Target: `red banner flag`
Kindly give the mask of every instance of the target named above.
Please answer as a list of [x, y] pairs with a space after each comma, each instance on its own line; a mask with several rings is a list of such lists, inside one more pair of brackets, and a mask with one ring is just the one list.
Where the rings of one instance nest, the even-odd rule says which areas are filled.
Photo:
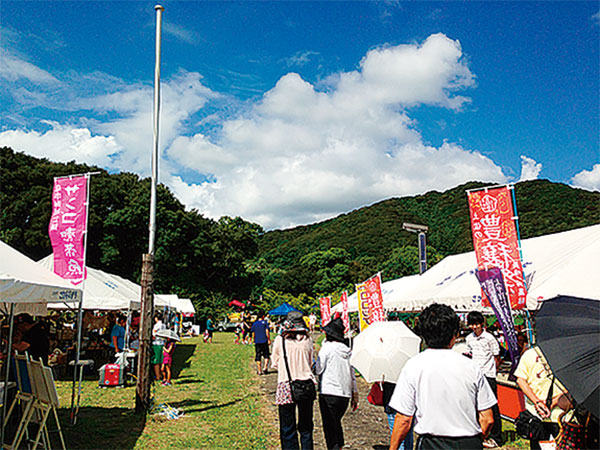
[[[474, 247], [479, 270], [485, 270], [496, 267], [501, 269], [511, 306], [514, 309], [523, 309], [526, 304], [526, 289], [520, 255], [518, 238], [511, 195], [512, 185], [495, 188], [468, 192], [468, 196]], [[485, 306], [489, 306], [489, 301], [482, 290], [482, 298]]]
[[88, 175], [67, 178], [55, 178], [52, 196], [52, 213], [48, 229], [49, 235], [53, 249], [54, 261], [54, 272], [63, 278], [70, 280], [74, 284], [80, 284], [85, 279], [85, 254], [84, 241], [87, 223], [87, 193]]
[[365, 282], [367, 291], [369, 296], [369, 312], [370, 324], [385, 320], [385, 315], [383, 307], [383, 297], [381, 287], [381, 275], [378, 273]]
[[348, 337], [350, 330], [349, 312], [348, 297], [347, 292], [344, 291], [341, 295], [341, 299], [340, 299], [342, 306], [342, 320], [344, 324], [344, 334]]
[[331, 320], [331, 312], [330, 305], [331, 307], [330, 297], [323, 297], [319, 299], [321, 314], [321, 327], [322, 327], [328, 324]]
[[385, 320], [385, 316], [383, 308], [383, 298], [381, 288], [381, 278], [379, 273], [360, 284], [356, 285], [358, 301], [360, 329], [362, 331], [374, 322], [383, 321]]

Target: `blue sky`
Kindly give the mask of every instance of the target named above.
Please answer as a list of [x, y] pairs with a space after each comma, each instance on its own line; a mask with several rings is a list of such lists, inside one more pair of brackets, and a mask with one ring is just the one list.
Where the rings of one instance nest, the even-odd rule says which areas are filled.
[[[236, 2], [164, 1], [162, 58], [161, 179], [185, 205], [212, 217], [239, 215], [271, 229], [315, 222], [386, 198], [446, 189], [470, 180], [503, 183], [540, 177], [592, 190], [600, 190], [599, 69], [600, 19], [598, 2], [300, 2]], [[0, 5], [0, 116], [0, 145], [56, 161], [76, 161], [99, 165], [111, 171], [132, 171], [147, 177], [151, 162], [155, 15], [153, 2], [137, 1], [40, 2], [4, 0]]]

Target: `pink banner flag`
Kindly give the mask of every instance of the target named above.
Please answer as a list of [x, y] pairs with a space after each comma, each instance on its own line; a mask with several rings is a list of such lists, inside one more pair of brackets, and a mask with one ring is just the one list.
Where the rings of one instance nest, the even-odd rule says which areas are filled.
[[342, 305], [342, 320], [344, 324], [344, 334], [348, 337], [350, 330], [349, 312], [348, 297], [347, 292], [344, 291], [341, 296], [340, 300]]
[[[501, 268], [511, 307], [515, 309], [525, 308], [527, 291], [525, 285], [519, 247], [517, 227], [515, 221], [511, 192], [512, 186], [503, 186], [501, 187], [468, 192], [468, 198], [470, 211], [473, 242], [479, 270], [485, 270], [495, 267]], [[484, 306], [489, 306], [489, 302], [484, 291], [482, 297]]]
[[328, 324], [331, 320], [331, 311], [330, 307], [331, 303], [330, 301], [330, 297], [323, 297], [319, 299], [321, 315], [321, 327], [322, 327]]
[[385, 320], [385, 315], [383, 307], [383, 299], [381, 287], [381, 277], [379, 273], [365, 282], [369, 300], [369, 324]]
[[53, 249], [54, 261], [54, 272], [63, 278], [70, 280], [74, 284], [80, 284], [85, 279], [85, 258], [84, 239], [86, 231], [87, 217], [87, 186], [88, 176], [84, 175], [71, 178], [55, 178], [52, 196], [52, 213], [48, 229], [49, 235]]

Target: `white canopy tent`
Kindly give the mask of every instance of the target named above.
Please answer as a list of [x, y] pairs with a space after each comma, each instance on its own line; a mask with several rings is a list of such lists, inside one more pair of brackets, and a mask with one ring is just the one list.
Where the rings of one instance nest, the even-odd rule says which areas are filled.
[[175, 308], [179, 313], [186, 314], [195, 314], [195, 309], [190, 299], [186, 298], [178, 298]]
[[[540, 300], [548, 299], [562, 294], [588, 298], [600, 299], [600, 266], [597, 259], [600, 254], [600, 224], [589, 227], [522, 240], [523, 266], [528, 285], [527, 309], [536, 309]], [[474, 251], [446, 257], [422, 275], [415, 275], [382, 283], [385, 310], [395, 309], [401, 311], [418, 311], [433, 303], [446, 304], [461, 312], [486, 309], [481, 306], [481, 290], [475, 274], [477, 264]], [[358, 311], [356, 292], [349, 297], [349, 311]], [[342, 310], [339, 304], [334, 307], [334, 311]]]
[[0, 240], [0, 301], [6, 303], [24, 304], [45, 303], [56, 301], [63, 301], [71, 303], [79, 303], [82, 293], [81, 289], [74, 286], [68, 281], [63, 279], [49, 270], [40, 266], [34, 261]]
[[[82, 297], [82, 291], [67, 281], [58, 276], [51, 271], [40, 266], [34, 261], [0, 240], [0, 301], [6, 304], [10, 304], [10, 326], [8, 340], [8, 348], [12, 348], [12, 340], [15, 308], [14, 304], [25, 304], [46, 303], [54, 301], [80, 302]], [[3, 394], [0, 442], [4, 442], [4, 423], [8, 389], [4, 388]], [[4, 386], [7, 386], [10, 367], [10, 359], [9, 357], [5, 369]]]
[[[86, 267], [87, 275], [84, 285], [83, 303], [82, 308], [85, 310], [116, 310], [139, 309], [140, 297], [133, 292], [120, 278], [115, 275], [109, 274], [97, 269]], [[39, 265], [49, 270], [53, 270], [53, 255], [51, 254], [38, 262]], [[63, 309], [67, 306], [63, 302], [50, 304], [48, 308], [57, 309]]]

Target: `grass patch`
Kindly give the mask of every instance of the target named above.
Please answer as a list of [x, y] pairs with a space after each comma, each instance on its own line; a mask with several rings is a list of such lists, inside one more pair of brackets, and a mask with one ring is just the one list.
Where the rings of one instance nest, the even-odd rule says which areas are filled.
[[71, 381], [57, 382], [62, 407], [59, 412], [68, 449], [113, 449], [117, 448], [138, 449], [265, 449], [276, 448], [278, 444], [277, 424], [266, 414], [266, 406], [259, 390], [257, 377], [250, 368], [253, 358], [254, 350], [252, 346], [233, 345], [233, 334], [215, 333], [213, 344], [204, 344], [200, 338], [186, 339], [175, 350], [173, 368], [173, 386], [167, 387], [155, 384], [152, 391], [156, 405], [164, 403], [184, 411], [184, 416], [175, 420], [168, 420], [161, 416], [151, 414], [146, 417], [134, 414], [135, 398], [135, 387], [99, 389], [97, 378], [84, 380], [78, 424], [74, 427], [67, 427], [71, 392]]

